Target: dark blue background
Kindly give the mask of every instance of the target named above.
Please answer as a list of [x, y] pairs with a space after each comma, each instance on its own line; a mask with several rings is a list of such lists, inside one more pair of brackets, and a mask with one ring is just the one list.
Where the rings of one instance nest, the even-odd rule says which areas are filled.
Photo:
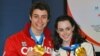
[[[29, 16], [28, 18], [29, 14], [29, 9], [32, 3], [32, 0], [0, 0], [0, 56], [2, 56], [4, 44], [6, 39], [9, 35], [14, 34], [16, 32], [20, 31], [29, 20]], [[53, 31], [53, 27], [56, 17], [58, 17], [60, 15], [64, 14], [64, 7], [63, 9], [64, 5], [64, 0], [43, 0], [41, 1], [46, 1], [49, 5], [51, 9], [51, 18], [50, 22], [48, 26], [51, 30], [52, 31]], [[37, 0], [33, 0], [33, 2], [35, 1], [39, 1]]]
[[[29, 14], [29, 9], [32, 3], [33, 2], [38, 1], [40, 0], [0, 0], [0, 56], [2, 56], [4, 45], [6, 38], [10, 35], [14, 34], [16, 32], [20, 31], [25, 25], [29, 20], [29, 16], [28, 18]], [[62, 15], [66, 13], [67, 12], [64, 12], [65, 9], [64, 8], [65, 4], [64, 6], [65, 0], [42, 0], [40, 1], [44, 1], [48, 3], [50, 7], [51, 11], [51, 18], [49, 23], [48, 26], [53, 33], [54, 27], [54, 23], [56, 18], [60, 15]], [[100, 56], [100, 51], [99, 53], [98, 51], [96, 56]]]

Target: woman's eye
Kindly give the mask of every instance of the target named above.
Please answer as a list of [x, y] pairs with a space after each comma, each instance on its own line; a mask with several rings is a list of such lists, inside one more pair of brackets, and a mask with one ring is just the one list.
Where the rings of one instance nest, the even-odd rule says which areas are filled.
[[62, 29], [58, 29], [58, 31], [62, 32], [64, 30]]
[[66, 28], [66, 30], [70, 30], [70, 28]]

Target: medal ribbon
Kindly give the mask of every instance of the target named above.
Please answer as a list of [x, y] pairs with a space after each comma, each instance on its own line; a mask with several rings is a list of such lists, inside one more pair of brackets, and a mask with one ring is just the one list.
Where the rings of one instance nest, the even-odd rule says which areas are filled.
[[44, 35], [43, 32], [40, 36], [39, 42], [38, 40], [37, 40], [33, 32], [32, 31], [31, 27], [29, 31], [30, 33], [30, 34], [35, 41], [37, 43], [35, 44], [42, 45]]
[[79, 44], [72, 44], [74, 45], [64, 47], [62, 46], [61, 48], [67, 51], [74, 51], [78, 46], [79, 48]]

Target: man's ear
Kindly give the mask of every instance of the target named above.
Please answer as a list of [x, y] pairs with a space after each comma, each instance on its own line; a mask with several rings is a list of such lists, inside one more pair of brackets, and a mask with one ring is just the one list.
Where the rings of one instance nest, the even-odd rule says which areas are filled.
[[32, 18], [29, 14], [29, 20], [31, 21]]
[[49, 18], [48, 21], [49, 23]]

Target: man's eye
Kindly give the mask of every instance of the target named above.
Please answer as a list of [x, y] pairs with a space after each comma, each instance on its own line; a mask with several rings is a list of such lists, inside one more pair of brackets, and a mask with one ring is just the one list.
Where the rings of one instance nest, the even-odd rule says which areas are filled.
[[43, 17], [45, 19], [48, 17]]
[[33, 16], [36, 18], [38, 18], [38, 16]]
[[48, 17], [46, 16], [42, 16], [42, 18], [46, 19]]

